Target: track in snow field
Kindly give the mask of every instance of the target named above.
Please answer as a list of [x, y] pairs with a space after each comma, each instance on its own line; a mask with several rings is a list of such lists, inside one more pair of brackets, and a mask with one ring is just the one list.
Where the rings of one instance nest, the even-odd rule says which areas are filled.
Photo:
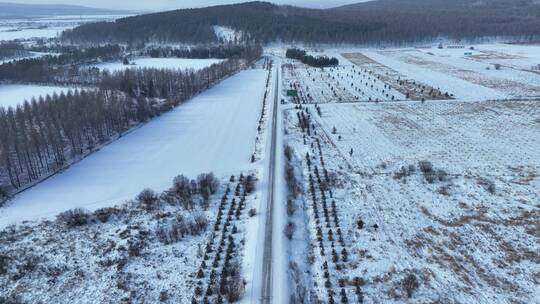
[[263, 253], [261, 303], [272, 303], [272, 281], [273, 273], [272, 269], [273, 265], [272, 261], [273, 245], [273, 210], [275, 194], [275, 170], [277, 141], [277, 128], [279, 85], [279, 69], [278, 71], [275, 82], [274, 105], [272, 123], [271, 152], [268, 175], [268, 188], [266, 217], [265, 230], [264, 251]]

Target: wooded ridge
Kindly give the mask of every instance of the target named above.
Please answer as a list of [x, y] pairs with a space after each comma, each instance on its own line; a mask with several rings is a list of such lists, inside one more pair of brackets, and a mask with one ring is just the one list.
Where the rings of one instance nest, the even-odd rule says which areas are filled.
[[194, 9], [185, 9], [119, 19], [115, 22], [103, 22], [83, 25], [75, 29], [66, 31], [62, 36], [64, 41], [97, 43], [106, 42], [114, 42], [136, 44], [151, 42], [215, 43], [219, 40], [215, 33], [213, 26], [225, 26], [244, 33], [241, 39], [264, 43], [280, 41], [287, 42], [324, 43], [378, 43], [382, 42], [401, 43], [423, 41], [440, 37], [456, 39], [470, 39], [484, 37], [516, 36], [522, 39], [532, 39], [540, 35], [540, 4], [533, 0], [488, 0], [479, 2], [470, 0], [447, 1], [437, 0], [379, 0], [337, 8], [324, 10], [275, 5], [267, 2], [253, 2]]

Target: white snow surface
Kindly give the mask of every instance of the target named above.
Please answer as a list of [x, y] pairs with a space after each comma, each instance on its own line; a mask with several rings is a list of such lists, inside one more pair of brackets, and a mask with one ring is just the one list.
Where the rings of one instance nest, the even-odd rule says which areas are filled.
[[0, 227], [20, 221], [51, 217], [63, 211], [79, 207], [92, 210], [130, 199], [146, 187], [158, 190], [163, 190], [170, 186], [170, 182], [178, 173], [193, 177], [202, 172], [213, 172], [219, 176], [237, 173], [245, 168], [249, 169], [250, 158], [254, 144], [258, 117], [264, 92], [267, 73], [262, 68], [242, 72], [226, 80], [191, 100], [128, 134], [72, 166], [64, 171], [18, 195], [0, 210]]
[[243, 37], [243, 33], [232, 28], [223, 26], [214, 26], [214, 30], [215, 34], [217, 37], [225, 42], [235, 42], [235, 40], [239, 40]]
[[84, 23], [103, 21], [111, 21], [125, 16], [115, 15], [96, 15], [92, 16], [61, 16], [48, 18], [26, 19], [0, 19], [0, 41], [19, 40], [28, 40], [36, 38], [53, 38], [60, 34], [65, 30], [71, 29]]
[[65, 93], [70, 90], [74, 90], [75, 88], [64, 87], [50, 86], [32, 85], [10, 84], [0, 84], [0, 107], [8, 108], [9, 107], [15, 107], [18, 105], [23, 104], [25, 100], [29, 101], [33, 98], [37, 98], [41, 96], [51, 95], [55, 93], [59, 94], [63, 92]]
[[38, 29], [39, 28], [31, 29], [24, 29], [16, 31], [0, 31], [0, 41], [19, 40], [17, 39], [24, 40], [34, 38], [54, 38], [63, 31], [73, 27], [50, 27], [52, 28]]
[[174, 58], [139, 58], [132, 60], [130, 65], [125, 65], [121, 62], [100, 63], [93, 66], [103, 70], [107, 69], [112, 72], [121, 71], [128, 69], [145, 68], [172, 69], [178, 69], [182, 70], [189, 69], [199, 70], [221, 62], [221, 59], [196, 59]]

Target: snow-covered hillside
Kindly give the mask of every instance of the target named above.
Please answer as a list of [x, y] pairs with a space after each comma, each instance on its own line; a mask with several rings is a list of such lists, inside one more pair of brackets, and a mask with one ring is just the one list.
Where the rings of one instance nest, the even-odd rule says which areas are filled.
[[214, 26], [214, 32], [218, 39], [224, 42], [230, 43], [239, 41], [243, 36], [242, 32], [237, 31], [234, 29], [229, 27], [219, 26]]

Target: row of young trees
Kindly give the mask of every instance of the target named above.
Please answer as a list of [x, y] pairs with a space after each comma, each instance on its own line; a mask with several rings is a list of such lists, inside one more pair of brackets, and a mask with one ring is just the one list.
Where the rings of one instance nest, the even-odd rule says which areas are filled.
[[150, 47], [146, 52], [150, 57], [157, 58], [177, 57], [178, 58], [208, 59], [212, 58], [223, 59], [237, 57], [242, 57], [245, 50], [245, 46], [231, 44], [230, 45], [208, 46], [200, 46], [188, 48], [157, 47]]
[[286, 52], [286, 57], [292, 59], [300, 60], [303, 63], [309, 65], [313, 67], [326, 67], [339, 65], [339, 60], [334, 57], [330, 58], [326, 56], [315, 57], [307, 54], [306, 50], [296, 49], [288, 49]]
[[233, 74], [249, 63], [260, 57], [260, 48], [254, 48], [244, 58], [227, 60], [198, 71], [163, 70], [151, 69], [128, 70], [112, 74], [104, 73], [95, 79], [98, 85], [96, 89], [69, 92], [65, 94], [41, 97], [14, 108], [0, 108], [0, 201], [11, 192], [60, 170], [72, 161], [90, 153], [98, 146], [107, 142], [123, 133], [133, 126], [149, 120], [167, 111], [224, 78]]

